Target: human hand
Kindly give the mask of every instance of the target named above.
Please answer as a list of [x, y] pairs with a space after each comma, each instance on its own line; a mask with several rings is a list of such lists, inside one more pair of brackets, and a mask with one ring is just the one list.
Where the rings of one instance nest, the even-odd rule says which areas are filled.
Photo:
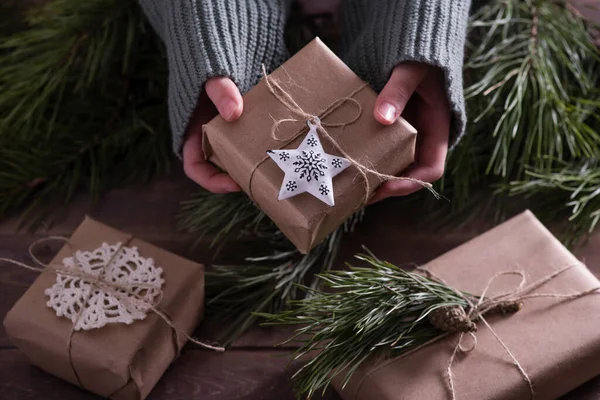
[[216, 77], [208, 80], [205, 85], [205, 91], [199, 100], [196, 108], [187, 128], [185, 141], [183, 147], [183, 163], [185, 174], [191, 179], [206, 189], [214, 193], [227, 193], [241, 191], [239, 185], [227, 174], [205, 160], [202, 148], [202, 125], [206, 123], [218, 113], [228, 122], [236, 120], [243, 114], [243, 99], [237, 87], [231, 79], [224, 77]]
[[[406, 62], [395, 67], [388, 82], [378, 97], [375, 105], [374, 114], [375, 119], [385, 125], [392, 125], [401, 115], [418, 130], [414, 162], [405, 172], [403, 176], [427, 182], [434, 182], [443, 176], [448, 147], [451, 117], [451, 113], [445, 88], [445, 79], [442, 69], [420, 63]], [[406, 180], [392, 180], [382, 184], [375, 194], [370, 202], [373, 203], [392, 196], [404, 196], [423, 188], [417, 183]]]

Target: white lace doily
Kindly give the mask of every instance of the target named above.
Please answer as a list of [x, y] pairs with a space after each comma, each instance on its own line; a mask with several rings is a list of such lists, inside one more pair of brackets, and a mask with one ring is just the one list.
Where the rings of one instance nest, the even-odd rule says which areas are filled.
[[[117, 298], [82, 278], [62, 275], [58, 272], [56, 282], [51, 288], [45, 290], [45, 294], [50, 297], [47, 306], [55, 310], [57, 317], [67, 317], [75, 324], [74, 330], [88, 330], [100, 328], [110, 323], [121, 323], [130, 324], [137, 320], [143, 320], [150, 308], [150, 304], [155, 305], [159, 298], [164, 281], [162, 277], [162, 269], [155, 266], [153, 258], [144, 258], [140, 256], [137, 247], [121, 247], [121, 242], [111, 246], [103, 242], [102, 246], [92, 251], [76, 251], [73, 257], [63, 259], [63, 266], [70, 269], [80, 269], [83, 273], [96, 276], [102, 274], [102, 280], [106, 282], [127, 287], [127, 291], [120, 289], [114, 289], [124, 297], [127, 308]], [[118, 255], [113, 256], [118, 249]], [[81, 316], [77, 319], [80, 312]], [[88, 294], [91, 289], [92, 293]]]

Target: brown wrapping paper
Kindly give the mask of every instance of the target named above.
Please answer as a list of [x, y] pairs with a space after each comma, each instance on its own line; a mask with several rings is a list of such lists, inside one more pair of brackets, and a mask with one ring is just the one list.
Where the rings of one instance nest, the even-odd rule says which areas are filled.
[[[533, 382], [536, 400], [555, 399], [594, 377], [600, 374], [600, 294], [592, 294], [572, 301], [549, 298], [526, 299], [522, 310], [511, 316], [491, 316], [486, 318], [497, 334], [515, 356]], [[578, 261], [530, 212], [526, 212], [427, 264], [426, 268], [456, 288], [478, 295], [495, 274], [506, 271], [519, 270], [526, 272], [527, 281], [531, 283]], [[344, 389], [340, 389], [340, 380], [333, 384], [344, 400], [406, 400], [449, 399], [450, 395], [445, 380], [448, 363], [456, 343], [455, 336], [432, 344], [408, 356], [385, 361], [374, 361], [358, 370]], [[528, 386], [507, 354], [485, 326], [478, 324], [477, 346], [471, 353], [458, 355], [452, 367], [457, 399], [469, 400], [473, 399], [516, 400], [530, 398]], [[564, 294], [584, 291], [600, 285], [598, 281], [585, 266], [579, 264], [533, 292]], [[514, 277], [503, 277], [498, 280], [489, 296], [493, 296], [516, 288], [520, 279]], [[464, 337], [466, 348], [470, 345], [469, 337]]]
[[[177, 355], [177, 349], [182, 347], [187, 339], [175, 333], [165, 321], [150, 311], [145, 319], [129, 325], [121, 324], [109, 324], [99, 329], [75, 332], [71, 340], [73, 365], [84, 388], [102, 396], [121, 400], [144, 399]], [[54, 310], [45, 306], [48, 298], [43, 291], [55, 284], [56, 274], [43, 272], [9, 312], [3, 322], [9, 338], [29, 359], [33, 364], [58, 377], [74, 384], [78, 384], [68, 357], [68, 339], [73, 324], [69, 319], [57, 317]], [[202, 318], [204, 302], [204, 271], [202, 266], [133, 237], [128, 246], [137, 246], [142, 257], [155, 259], [155, 265], [163, 269], [163, 288], [164, 296], [158, 307], [169, 315], [178, 328], [190, 335]], [[126, 241], [129, 235], [90, 219], [86, 218], [73, 234], [71, 241], [76, 250], [94, 250], [104, 242], [111, 244]], [[72, 256], [72, 250], [65, 245], [50, 263], [60, 265], [63, 258]]]
[[[244, 111], [240, 119], [234, 122], [226, 122], [219, 116], [203, 127], [204, 137], [203, 147], [206, 158], [227, 172], [272, 220], [302, 253], [306, 253], [340, 225], [363, 205], [365, 194], [364, 180], [352, 166], [333, 179], [336, 206], [330, 207], [307, 193], [279, 202], [278, 197], [284, 174], [273, 161], [268, 160], [259, 165], [250, 183], [250, 176], [255, 166], [265, 158], [267, 150], [282, 148], [282, 142], [270, 137], [274, 120], [294, 117], [269, 91], [262, 81], [244, 96]], [[317, 38], [271, 74], [306, 112], [318, 115], [335, 101], [347, 97], [364, 83], [330, 50]], [[390, 126], [382, 126], [372, 116], [377, 93], [367, 86], [353, 97], [363, 106], [360, 118], [355, 122], [342, 128], [338, 127], [326, 129], [352, 157], [382, 173], [396, 175], [413, 162], [416, 130], [403, 119]], [[322, 121], [332, 123], [352, 120], [357, 114], [357, 105], [347, 102]], [[306, 122], [281, 124], [278, 137], [288, 138], [303, 128], [307, 131]], [[321, 137], [324, 149], [329, 154], [339, 154], [327, 140]], [[285, 148], [296, 148], [303, 139], [302, 135]], [[379, 185], [378, 178], [370, 177], [370, 184], [373, 190]]]

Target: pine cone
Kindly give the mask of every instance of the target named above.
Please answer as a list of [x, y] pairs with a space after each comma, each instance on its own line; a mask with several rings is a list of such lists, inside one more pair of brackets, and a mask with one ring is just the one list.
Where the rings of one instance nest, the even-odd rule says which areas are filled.
[[470, 320], [465, 311], [461, 306], [454, 305], [456, 306], [444, 306], [436, 309], [428, 314], [428, 319], [430, 324], [439, 329], [448, 332], [473, 332], [477, 330], [476, 324]]
[[487, 314], [502, 314], [502, 315], [515, 313], [519, 311], [523, 307], [523, 303], [519, 301], [506, 301], [497, 303], [485, 313]]

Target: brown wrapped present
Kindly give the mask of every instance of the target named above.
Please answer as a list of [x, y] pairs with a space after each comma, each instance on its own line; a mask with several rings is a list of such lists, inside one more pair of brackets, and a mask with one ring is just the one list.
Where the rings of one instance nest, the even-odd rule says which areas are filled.
[[[102, 396], [117, 399], [144, 399], [174, 359], [202, 318], [204, 302], [204, 271], [202, 266], [161, 249], [91, 219], [86, 218], [48, 266], [8, 313], [3, 323], [9, 338], [29, 359], [33, 364], [56, 376]], [[80, 280], [76, 273], [63, 275], [51, 270], [55, 267], [81, 271], [87, 276]], [[88, 281], [90, 275], [103, 275], [92, 291]], [[108, 287], [101, 282], [110, 282], [114, 287]]]
[[[307, 192], [282, 200], [278, 199], [285, 175], [277, 164], [266, 155], [268, 150], [297, 149], [306, 137], [307, 121], [302, 119], [271, 92], [264, 79], [244, 96], [244, 111], [240, 119], [234, 122], [226, 122], [219, 116], [203, 127], [204, 137], [203, 147], [206, 158], [227, 172], [269, 217], [302, 253], [306, 253], [363, 206], [366, 198], [373, 193], [381, 180], [373, 174], [368, 175], [368, 186], [355, 167], [351, 166], [333, 179], [333, 187], [335, 206], [331, 207]], [[321, 119], [329, 134], [347, 154], [361, 164], [383, 174], [396, 175], [413, 162], [416, 130], [402, 118], [391, 126], [383, 126], [376, 121], [372, 114], [377, 95], [317, 38], [270, 75], [302, 110]], [[320, 133], [325, 153], [341, 157], [340, 151]], [[278, 125], [277, 138], [272, 133], [274, 122], [288, 120]]]
[[[600, 373], [600, 291], [571, 300], [558, 297], [540, 297], [523, 299], [523, 309], [514, 314], [502, 316], [486, 316], [486, 320], [531, 380], [535, 400], [556, 399]], [[425, 268], [453, 287], [479, 296], [493, 276], [508, 271], [524, 271], [528, 283], [536, 282], [566, 267], [573, 266], [535, 290], [532, 294], [558, 295], [580, 293], [599, 287], [600, 283], [530, 212], [526, 212], [427, 264]], [[361, 366], [342, 390], [339, 379], [333, 383], [336, 389], [345, 400], [451, 399], [447, 370], [451, 356], [456, 346], [457, 336], [451, 335], [405, 356], [384, 360], [374, 360]], [[530, 389], [524, 375], [519, 372], [516, 364], [490, 330], [480, 322], [476, 333], [477, 343], [471, 352], [458, 352], [451, 367], [456, 399], [480, 399], [511, 400], [531, 398]], [[488, 297], [515, 291], [519, 283], [518, 277], [505, 276], [495, 279]], [[466, 334], [463, 340], [463, 347], [468, 348], [473, 344]]]

